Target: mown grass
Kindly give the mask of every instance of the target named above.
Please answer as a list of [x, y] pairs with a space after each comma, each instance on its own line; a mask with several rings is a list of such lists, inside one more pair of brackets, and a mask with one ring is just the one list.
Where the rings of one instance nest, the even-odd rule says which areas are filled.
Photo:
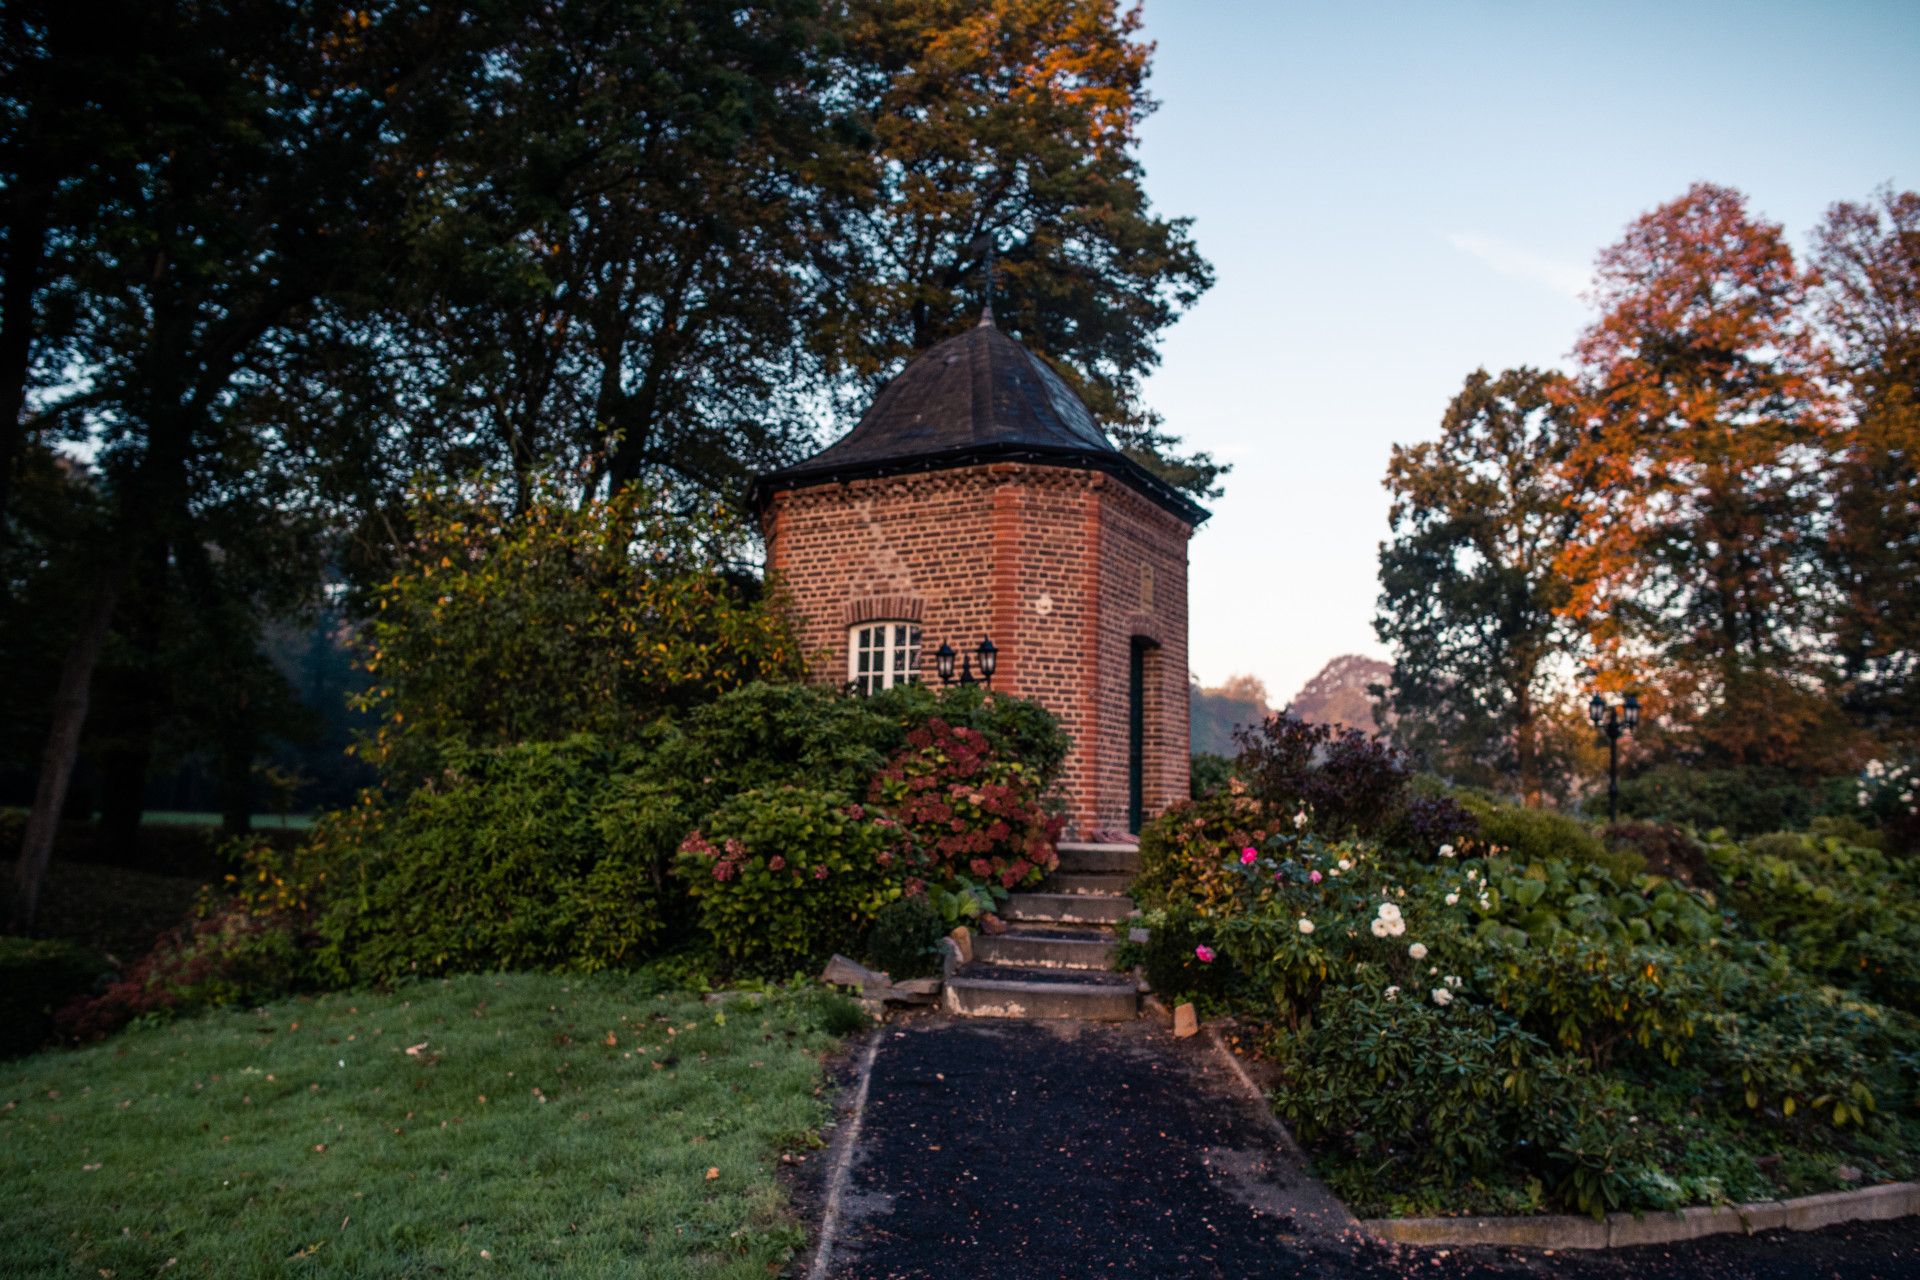
[[819, 993], [774, 993], [710, 1007], [687, 993], [655, 994], [635, 977], [565, 978], [508, 974], [419, 983], [389, 995], [341, 994], [289, 1000], [255, 1012], [228, 1011], [127, 1033], [87, 1050], [47, 1052], [0, 1066], [0, 1276], [510, 1275], [764, 1278], [803, 1241], [773, 1177], [782, 1148], [809, 1146], [827, 1113], [820, 1063], [847, 1011]]

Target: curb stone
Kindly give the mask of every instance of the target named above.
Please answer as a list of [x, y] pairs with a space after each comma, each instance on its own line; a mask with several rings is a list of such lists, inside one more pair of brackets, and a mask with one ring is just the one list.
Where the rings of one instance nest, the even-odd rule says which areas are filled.
[[1570, 1216], [1418, 1218], [1360, 1220], [1359, 1228], [1385, 1242], [1429, 1246], [1502, 1245], [1562, 1249], [1602, 1249], [1674, 1243], [1720, 1234], [1749, 1234], [1780, 1229], [1806, 1231], [1854, 1221], [1882, 1220], [1920, 1214], [1920, 1183], [1904, 1182], [1778, 1201], [1755, 1202], [1732, 1206], [1705, 1206], [1639, 1216], [1623, 1213], [1609, 1214], [1604, 1220]]

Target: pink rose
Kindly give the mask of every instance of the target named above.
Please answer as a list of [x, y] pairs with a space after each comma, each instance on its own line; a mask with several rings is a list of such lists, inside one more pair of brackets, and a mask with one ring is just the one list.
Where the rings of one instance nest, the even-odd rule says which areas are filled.
[[1257, 852], [1252, 846], [1243, 848], [1240, 858], [1241, 864], [1245, 866], [1251, 866], [1257, 861]]
[[828, 878], [828, 869], [823, 865], [816, 865], [813, 872], [813, 877], [817, 880]]
[[1309, 879], [1311, 883], [1317, 884], [1321, 882], [1323, 878], [1321, 873], [1318, 870], [1314, 870], [1309, 873]]
[[1195, 947], [1195, 956], [1202, 963], [1210, 963], [1216, 958], [1216, 952], [1204, 943]]

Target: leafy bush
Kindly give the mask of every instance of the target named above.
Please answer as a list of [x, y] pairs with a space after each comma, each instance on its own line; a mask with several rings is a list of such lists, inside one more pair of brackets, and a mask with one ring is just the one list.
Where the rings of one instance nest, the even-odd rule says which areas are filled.
[[926, 893], [902, 897], [884, 906], [876, 916], [867, 938], [866, 955], [875, 966], [897, 980], [932, 975], [941, 969], [939, 942], [948, 930], [944, 915]]
[[1648, 869], [1644, 858], [1629, 845], [1611, 849], [1592, 828], [1580, 820], [1550, 809], [1520, 807], [1501, 803], [1474, 795], [1463, 796], [1462, 804], [1477, 820], [1479, 845], [1527, 862], [1562, 859], [1603, 868], [1619, 883], [1628, 884]]
[[1268, 816], [1264, 806], [1238, 787], [1228, 787], [1201, 800], [1174, 804], [1139, 833], [1140, 867], [1131, 887], [1133, 898], [1144, 906], [1182, 906], [1202, 916], [1226, 914], [1240, 889], [1240, 880], [1223, 851], [1262, 844], [1282, 821]]
[[1600, 835], [1610, 851], [1637, 855], [1646, 871], [1698, 887], [1713, 887], [1715, 881], [1704, 846], [1684, 829], [1667, 824], [1647, 822], [1623, 822], [1610, 825]]
[[886, 810], [902, 826], [925, 877], [943, 884], [965, 874], [1010, 890], [1041, 878], [1058, 864], [1055, 846], [1064, 820], [1046, 813], [1041, 803], [1042, 776], [1021, 762], [1000, 760], [982, 732], [934, 718], [908, 734], [905, 746], [874, 779], [868, 791], [869, 802]]
[[254, 912], [235, 902], [166, 936], [97, 996], [81, 996], [57, 1012], [56, 1025], [63, 1038], [94, 1040], [137, 1020], [165, 1018], [202, 1009], [271, 998], [294, 988], [307, 970], [308, 954], [286, 915]]
[[664, 493], [631, 486], [612, 498], [583, 502], [546, 488], [527, 501], [477, 479], [447, 491], [417, 493], [408, 507], [414, 526], [404, 565], [373, 594], [376, 607], [358, 640], [372, 683], [358, 702], [381, 722], [363, 752], [392, 775], [423, 776], [442, 742], [491, 747], [587, 732], [623, 742], [669, 709], [690, 707], [750, 681], [799, 675], [799, 645], [779, 608], [749, 597], [719, 552], [743, 536], [737, 520], [715, 507], [688, 510]]
[[1736, 836], [1802, 828], [1817, 816], [1847, 813], [1852, 779], [1831, 779], [1812, 786], [1783, 771], [1756, 767], [1711, 770], [1671, 764], [1658, 766], [1620, 782], [1619, 811], [1627, 817], [1690, 827], [1703, 834], [1720, 828]]
[[1835, 838], [1781, 833], [1741, 842], [1721, 841], [1708, 845], [1707, 855], [1722, 884], [1725, 899], [1757, 937], [1785, 949], [1796, 968], [1911, 1013], [1920, 1013], [1920, 864]]
[[[1596, 853], [1597, 837], [1570, 819], [1470, 800], [1487, 831], [1429, 858], [1364, 840], [1323, 840], [1313, 825], [1254, 828], [1260, 805], [1220, 798], [1167, 813], [1142, 837], [1149, 941], [1125, 949], [1160, 991], [1263, 1026], [1282, 1073], [1275, 1103], [1314, 1146], [1322, 1174], [1364, 1212], [1662, 1209], [1730, 1196], [1830, 1188], [1833, 1166], [1850, 1162], [1901, 1178], [1920, 1170], [1914, 1067], [1920, 1064], [1920, 1023], [1911, 1014], [1920, 894], [1909, 863], [1829, 837], [1775, 836], [1707, 850], [1726, 887], [1726, 900]], [[1753, 1158], [1773, 1151], [1794, 1162], [1779, 1187], [1759, 1176]]]
[[886, 820], [870, 818], [843, 794], [793, 786], [751, 790], [724, 803], [683, 844], [675, 869], [694, 900], [701, 926], [716, 948], [743, 970], [781, 977], [854, 947], [883, 906], [913, 887], [901, 828]]
[[1199, 801], [1228, 786], [1234, 775], [1234, 763], [1231, 757], [1209, 752], [1195, 752], [1190, 759], [1190, 800]]
[[1275, 815], [1302, 809], [1310, 813], [1317, 829], [1330, 835], [1373, 833], [1392, 822], [1405, 798], [1413, 772], [1405, 758], [1390, 745], [1352, 729], [1310, 723], [1284, 712], [1267, 718], [1261, 725], [1235, 729], [1235, 738], [1241, 749], [1235, 768], [1251, 795]]
[[0, 936], [0, 1057], [26, 1053], [45, 1044], [53, 1032], [55, 1013], [77, 997], [85, 995], [109, 970], [103, 958], [69, 942]]
[[648, 955], [666, 933], [654, 867], [625, 854], [603, 831], [606, 792], [623, 756], [601, 739], [582, 735], [562, 741], [488, 749], [448, 747], [430, 781], [388, 808], [371, 802], [324, 823], [315, 840], [332, 862], [328, 899], [320, 917], [321, 961], [330, 976], [348, 982], [389, 981], [405, 976], [497, 969], [588, 971], [627, 966]]

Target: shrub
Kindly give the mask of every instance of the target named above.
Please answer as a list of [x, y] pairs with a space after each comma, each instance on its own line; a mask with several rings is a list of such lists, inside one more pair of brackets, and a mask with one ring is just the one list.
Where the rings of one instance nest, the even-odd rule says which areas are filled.
[[1529, 808], [1504, 804], [1473, 795], [1463, 796], [1464, 807], [1473, 814], [1479, 826], [1478, 839], [1480, 845], [1526, 863], [1560, 859], [1603, 867], [1623, 885], [1646, 871], [1645, 861], [1632, 849], [1611, 850], [1589, 826], [1577, 819], [1549, 809]]
[[1911, 1013], [1920, 1012], [1920, 865], [1831, 836], [1822, 838], [1783, 833], [1754, 838], [1744, 843], [1720, 840], [1706, 850], [1727, 902], [1756, 937], [1785, 949], [1797, 968]]
[[54, 1031], [56, 1013], [70, 1002], [88, 992], [109, 972], [105, 959], [73, 944], [58, 940], [0, 937], [0, 1057], [29, 1052], [45, 1044]]
[[563, 741], [487, 749], [448, 747], [430, 781], [390, 807], [372, 802], [329, 820], [315, 837], [333, 864], [326, 905], [320, 917], [321, 959], [330, 975], [343, 981], [389, 981], [408, 975], [514, 969], [582, 972], [626, 966], [646, 957], [666, 933], [654, 869], [608, 840], [602, 828], [605, 796], [622, 756], [602, 740], [583, 734]]
[[308, 954], [287, 916], [253, 911], [238, 903], [232, 903], [166, 936], [98, 995], [79, 997], [57, 1013], [56, 1024], [62, 1037], [84, 1041], [100, 1038], [136, 1020], [165, 1018], [206, 1008], [261, 1001], [287, 992], [307, 971]]
[[1140, 867], [1130, 890], [1136, 901], [1145, 906], [1184, 906], [1202, 917], [1229, 913], [1241, 883], [1226, 857], [1231, 850], [1263, 844], [1275, 828], [1261, 804], [1238, 788], [1230, 787], [1199, 801], [1175, 804], [1143, 828], [1139, 837]]
[[783, 977], [855, 945], [883, 906], [913, 886], [901, 829], [887, 820], [872, 818], [842, 794], [784, 785], [746, 792], [722, 805], [683, 843], [675, 870], [694, 900], [701, 926], [716, 948], [743, 971]]
[[1229, 757], [1211, 752], [1197, 752], [1192, 755], [1190, 763], [1190, 799], [1199, 801], [1228, 786], [1234, 775], [1234, 761]]
[[1020, 762], [999, 760], [983, 733], [936, 717], [908, 734], [905, 747], [872, 782], [867, 797], [900, 824], [926, 877], [945, 884], [965, 874], [1010, 890], [1041, 878], [1058, 864], [1055, 846], [1064, 819], [1046, 813], [1040, 802], [1040, 775]]
[[371, 685], [358, 701], [382, 726], [363, 746], [370, 759], [406, 776], [425, 776], [441, 742], [494, 747], [588, 732], [623, 742], [664, 712], [696, 704], [752, 680], [799, 675], [800, 649], [782, 612], [744, 591], [721, 555], [742, 534], [737, 521], [715, 506], [691, 509], [662, 492], [633, 486], [608, 499], [579, 500], [546, 486], [525, 502], [487, 481], [473, 480], [446, 491], [415, 493], [409, 511], [413, 527], [404, 565], [373, 594], [376, 607], [358, 641]]
[[937, 974], [941, 967], [939, 942], [948, 931], [944, 916], [926, 893], [903, 896], [880, 909], [868, 934], [866, 954], [873, 965], [897, 980]]
[[1235, 767], [1253, 797], [1277, 815], [1304, 808], [1311, 813], [1316, 829], [1328, 835], [1371, 834], [1386, 828], [1399, 814], [1412, 774], [1409, 764], [1394, 748], [1355, 729], [1335, 730], [1329, 725], [1309, 723], [1284, 712], [1267, 718], [1260, 726], [1235, 729], [1235, 740], [1242, 748]]
[[1812, 786], [1783, 771], [1756, 767], [1711, 770], [1670, 763], [1650, 769], [1620, 783], [1619, 808], [1623, 816], [1686, 826], [1705, 834], [1718, 828], [1737, 836], [1805, 827], [1815, 816], [1845, 814], [1851, 801], [1852, 779], [1831, 779]]
[[1607, 826], [1600, 835], [1610, 851], [1638, 856], [1646, 871], [1680, 881], [1691, 886], [1710, 888], [1716, 883], [1703, 845], [1684, 829], [1667, 824], [1647, 822], [1624, 822]]
[[995, 759], [1004, 762], [1016, 762], [1032, 775], [1043, 793], [1058, 779], [1071, 743], [1056, 717], [1037, 701], [984, 691], [980, 686], [955, 686], [938, 689], [922, 684], [896, 685], [866, 700], [876, 714], [887, 717], [899, 729], [901, 743], [915, 730], [929, 725], [936, 719], [951, 727], [969, 729], [981, 736]]

